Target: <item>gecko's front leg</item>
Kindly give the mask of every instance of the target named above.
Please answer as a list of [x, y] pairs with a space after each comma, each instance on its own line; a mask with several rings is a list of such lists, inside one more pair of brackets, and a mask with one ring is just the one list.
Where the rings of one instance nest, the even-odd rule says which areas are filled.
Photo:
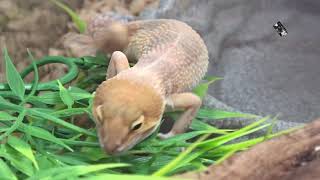
[[114, 51], [116, 52], [113, 52], [108, 66], [107, 73], [107, 79], [111, 78], [115, 76], [120, 72], [129, 68], [130, 67], [129, 64], [128, 60], [125, 54], [119, 51]]
[[202, 102], [200, 98], [196, 95], [192, 93], [181, 93], [179, 94], [172, 94], [167, 100], [167, 105], [173, 109], [174, 110], [183, 110], [184, 112], [174, 124], [171, 130], [166, 134], [160, 134], [157, 136], [163, 139], [169, 138], [171, 137], [178, 134], [184, 133], [188, 128], [196, 114], [201, 105]]

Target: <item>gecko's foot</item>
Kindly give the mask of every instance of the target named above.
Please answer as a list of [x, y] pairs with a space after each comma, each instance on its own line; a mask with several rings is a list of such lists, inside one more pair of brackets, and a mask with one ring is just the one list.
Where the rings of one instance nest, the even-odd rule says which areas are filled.
[[160, 133], [156, 136], [159, 137], [161, 139], [167, 139], [174, 136], [175, 134], [171, 132], [165, 134], [161, 133]]

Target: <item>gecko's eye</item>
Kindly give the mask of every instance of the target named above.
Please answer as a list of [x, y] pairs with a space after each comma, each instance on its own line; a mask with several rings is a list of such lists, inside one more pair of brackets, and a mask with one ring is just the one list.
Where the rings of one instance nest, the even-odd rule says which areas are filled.
[[142, 123], [140, 123], [138, 124], [133, 127], [132, 126], [132, 131], [138, 130], [142, 125]]
[[131, 128], [132, 131], [135, 131], [141, 128], [144, 120], [144, 116], [142, 114], [137, 120], [132, 123]]

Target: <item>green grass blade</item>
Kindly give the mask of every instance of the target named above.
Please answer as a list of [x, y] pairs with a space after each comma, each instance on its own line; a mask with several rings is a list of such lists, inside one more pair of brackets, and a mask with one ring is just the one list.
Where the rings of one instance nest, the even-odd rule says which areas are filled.
[[74, 90], [70, 89], [70, 91], [69, 89], [70, 93], [74, 100], [88, 99], [93, 98], [93, 97], [94, 96], [89, 93], [74, 92]]
[[28, 176], [32, 176], [34, 173], [34, 167], [32, 166], [32, 162], [28, 159], [26, 158], [9, 146], [4, 145], [4, 146], [1, 147], [2, 149], [0, 153], [0, 157], [4, 158], [5, 159], [9, 162], [11, 163], [9, 164], [17, 170], [21, 172], [16, 174], [20, 174], [22, 173]]
[[59, 7], [65, 11], [71, 18], [76, 27], [80, 33], [84, 33], [86, 30], [86, 26], [87, 26], [85, 22], [86, 21], [84, 21], [71, 9], [66, 5], [62, 3], [57, 0], [51, 0], [51, 2], [52, 2]]
[[25, 90], [25, 86], [23, 81], [19, 73], [16, 69], [12, 62], [10, 56], [9, 58], [8, 52], [6, 48], [4, 48], [3, 52], [5, 61], [6, 73], [6, 77], [8, 84], [12, 91], [16, 95], [22, 100], [24, 99]]
[[71, 151], [73, 151], [73, 149], [71, 148], [62, 141], [47, 131], [41, 128], [35, 126], [27, 125], [23, 125], [23, 128], [22, 126], [21, 131], [25, 132], [25, 133], [38, 138], [43, 139], [66, 148], [67, 149]]
[[207, 78], [208, 82], [202, 83], [201, 83], [198, 85], [193, 89], [193, 93], [194, 93], [200, 97], [202, 100], [207, 93], [209, 86], [209, 85], [218, 80], [219, 80], [223, 79], [219, 77], [209, 77]]
[[[112, 174], [108, 174], [104, 173], [106, 174], [99, 174], [94, 176], [84, 177], [86, 178], [81, 178], [81, 180], [110, 180], [108, 179], [117, 180], [182, 180], [181, 178], [174, 178], [156, 177], [152, 176], [134, 175], [128, 175], [120, 174], [122, 175]], [[188, 180], [189, 179], [185, 179], [183, 180]]]
[[232, 112], [215, 109], [206, 109], [200, 108], [197, 114], [197, 118], [202, 119], [210, 119], [215, 120], [229, 118], [256, 118], [257, 116], [255, 115], [242, 113], [236, 112]]
[[10, 121], [18, 119], [17, 118], [11, 115], [6, 112], [2, 111], [0, 111], [0, 121]]
[[76, 115], [84, 114], [87, 113], [87, 108], [71, 108], [69, 109], [65, 109], [57, 111], [51, 112], [50, 114], [56, 117], [68, 117]]
[[19, 127], [23, 120], [25, 116], [26, 112], [25, 108], [19, 115], [15, 122], [14, 123], [6, 132], [1, 135], [0, 136], [0, 140], [1, 140], [12, 133], [13, 132]]
[[35, 60], [32, 54], [29, 50], [28, 48], [27, 50], [29, 57], [29, 58], [32, 62], [33, 69], [34, 73], [34, 78], [32, 87], [31, 91], [28, 96], [28, 98], [34, 95], [38, 86], [39, 80], [39, 75], [38, 68], [35, 62]]
[[7, 165], [1, 158], [0, 161], [0, 170], [1, 178], [7, 180], [17, 180], [17, 177], [15, 175]]
[[88, 174], [93, 172], [100, 171], [105, 169], [116, 168], [125, 167], [130, 166], [127, 164], [119, 163], [116, 163], [112, 164], [106, 164], [90, 165], [86, 165], [70, 166], [53, 168], [41, 171], [40, 171], [33, 176], [28, 179], [30, 180], [34, 180], [50, 178], [57, 180], [62, 179], [75, 178], [79, 176]]
[[82, 141], [78, 141], [67, 139], [59, 139], [66, 144], [74, 146], [89, 147], [99, 147], [100, 149], [100, 145], [98, 141], [96, 142]]
[[229, 152], [233, 150], [236, 150], [241, 151], [239, 150], [244, 150], [263, 141], [265, 139], [262, 137], [258, 137], [260, 138], [249, 139], [251, 140], [246, 140], [246, 141], [233, 144], [229, 144], [227, 145], [221, 146], [213, 150], [208, 152], [208, 155], [221, 154], [227, 154], [225, 153]]
[[49, 120], [54, 123], [58, 124], [64, 127], [79, 133], [83, 133], [83, 134], [96, 137], [97, 135], [94, 133], [88, 130], [84, 129], [72, 124], [65, 121], [52, 115], [35, 110], [29, 108], [28, 113], [29, 114], [36, 116], [40, 118]]
[[264, 137], [264, 140], [267, 140], [274, 135], [272, 133], [273, 131], [273, 129], [277, 120], [278, 115], [277, 115], [271, 120], [271, 124], [268, 129]]
[[91, 93], [90, 93], [87, 91], [83, 89], [73, 86], [69, 86], [68, 91], [69, 89], [70, 93], [75, 94], [82, 94], [82, 96], [87, 96], [92, 97]]
[[217, 160], [215, 164], [219, 164], [225, 160], [233, 155], [234, 155], [237, 150], [235, 149], [232, 150], [228, 152], [223, 156], [219, 159]]
[[6, 103], [7, 102], [0, 94], [0, 103]]
[[176, 168], [171, 171], [175, 172], [173, 171], [175, 170], [182, 167], [187, 166], [189, 163], [190, 165], [190, 162], [198, 158], [206, 152], [206, 149], [201, 149], [198, 151], [196, 151], [189, 154], [179, 162], [179, 164], [175, 167]]
[[190, 153], [198, 146], [198, 144], [209, 136], [209, 134], [206, 134], [201, 137], [195, 142], [189, 146], [189, 147], [173, 160], [165, 166], [160, 169], [154, 173], [153, 174], [152, 176], [163, 176], [167, 174], [171, 171], [175, 169], [179, 166], [180, 161], [181, 161]]
[[219, 129], [212, 126], [199, 120], [195, 119], [194, 119], [191, 124], [190, 128], [196, 131], [202, 131], [211, 130], [211, 131], [215, 130], [214, 134], [226, 134], [231, 131], [229, 130]]
[[36, 169], [38, 170], [39, 168], [37, 161], [36, 161], [33, 153], [31, 148], [29, 144], [22, 140], [14, 136], [9, 136], [8, 140], [8, 144], [13, 148], [19, 152], [27, 158], [32, 161]]
[[73, 107], [72, 106], [74, 103], [74, 101], [72, 97], [68, 91], [69, 90], [66, 90], [64, 86], [63, 86], [59, 80], [58, 81], [59, 87], [59, 91], [60, 97], [63, 103], [68, 106], [69, 109]]
[[262, 125], [261, 124], [265, 122], [270, 117], [265, 117], [260, 120], [245, 127], [240, 129], [240, 130], [222, 136], [202, 142], [199, 145], [199, 147], [206, 147], [204, 148], [212, 149], [234, 139], [241, 137], [246, 135], [257, 131], [266, 127], [270, 126], [270, 124], [266, 124]]
[[193, 93], [197, 95], [202, 99], [204, 98], [207, 93], [209, 87], [207, 83], [202, 83], [200, 84], [193, 89]]
[[[39, 101], [43, 103], [51, 105], [55, 105], [58, 104], [63, 103], [60, 97], [60, 96], [59, 92], [48, 92], [41, 95], [34, 97], [36, 96], [32, 96], [30, 99], [34, 101]], [[89, 99], [93, 97], [90, 93], [73, 92], [75, 91], [72, 89], [68, 90], [69, 92], [72, 97], [74, 101], [85, 99]]]
[[80, 158], [66, 155], [67, 154], [59, 155], [55, 154], [51, 154], [51, 155], [53, 158], [58, 160], [68, 165], [72, 165], [70, 166], [77, 165], [90, 165], [88, 161], [87, 163], [85, 158], [81, 158], [80, 156]]
[[33, 96], [28, 99], [35, 101], [39, 101], [43, 103], [51, 105], [55, 105], [58, 104], [63, 103], [60, 97], [59, 92], [48, 92], [37, 96]]
[[11, 111], [17, 112], [21, 112], [25, 109], [24, 108], [23, 106], [18, 106], [20, 105], [13, 104], [7, 101], [2, 101], [0, 104], [0, 110]]

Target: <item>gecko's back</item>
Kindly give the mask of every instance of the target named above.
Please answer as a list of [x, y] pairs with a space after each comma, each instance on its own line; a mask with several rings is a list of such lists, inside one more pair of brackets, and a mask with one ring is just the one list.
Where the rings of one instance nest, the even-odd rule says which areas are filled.
[[127, 45], [123, 50], [130, 61], [137, 61], [135, 66], [117, 75], [117, 78], [131, 78], [132, 80], [139, 79], [143, 81], [154, 81], [156, 87], [160, 85], [165, 94], [170, 94], [182, 92], [190, 89], [198, 83], [207, 71], [208, 63], [208, 51], [203, 41], [197, 32], [196, 32], [188, 25], [180, 21], [168, 19], [160, 19], [156, 20], [149, 20], [133, 21], [125, 24], [128, 30], [128, 41]]
[[148, 69], [164, 80], [164, 84], [167, 94], [170, 94], [184, 91], [189, 89], [199, 82], [206, 72], [208, 65], [208, 54], [206, 46], [201, 38], [191, 27], [184, 23], [176, 20], [161, 19], [159, 20], [148, 20], [129, 23], [129, 28], [133, 29], [137, 28], [135, 34], [130, 38], [130, 42], [125, 51], [129, 58], [137, 59], [139, 61], [135, 66], [136, 69]]

